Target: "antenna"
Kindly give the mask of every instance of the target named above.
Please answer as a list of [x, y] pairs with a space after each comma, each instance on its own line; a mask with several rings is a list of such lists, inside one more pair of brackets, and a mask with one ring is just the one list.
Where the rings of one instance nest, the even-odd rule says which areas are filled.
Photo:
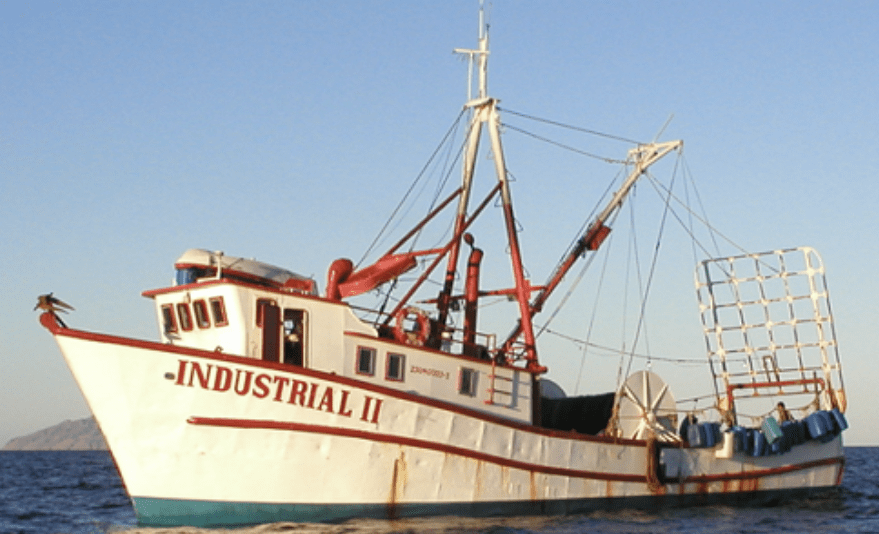
[[480, 41], [484, 36], [485, 32], [484, 11], [484, 0], [480, 0], [480, 4], [478, 20], [479, 25], [478, 32], [478, 37]]
[[672, 121], [674, 117], [673, 113], [669, 115], [669, 116], [654, 138], [653, 142], [657, 144], [658, 140], [662, 135]]
[[487, 96], [487, 57], [489, 53], [488, 48], [488, 27], [485, 21], [484, 4], [484, 0], [480, 0], [480, 5], [478, 19], [479, 23], [478, 34], [478, 49], [471, 49], [457, 48], [453, 50], [454, 53], [467, 56], [468, 64], [467, 95], [468, 101], [473, 100], [473, 81], [474, 59], [479, 57], [478, 70], [479, 74], [478, 81], [478, 98], [482, 99]]

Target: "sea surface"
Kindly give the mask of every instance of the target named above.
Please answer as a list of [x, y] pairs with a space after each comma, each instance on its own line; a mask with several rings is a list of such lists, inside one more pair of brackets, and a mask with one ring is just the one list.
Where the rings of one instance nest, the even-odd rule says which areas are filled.
[[706, 534], [798, 532], [847, 533], [879, 533], [879, 447], [846, 447], [846, 471], [842, 487], [823, 496], [771, 506], [746, 508], [721, 506], [665, 510], [658, 512], [624, 511], [550, 517], [520, 517], [473, 519], [454, 517], [389, 521], [356, 520], [334, 525], [278, 523], [233, 530], [185, 528], [138, 528], [132, 508], [109, 454], [105, 452], [0, 452], [0, 533], [42, 534], [47, 533], [214, 534], [315, 533], [389, 533], [393, 532], [464, 533], [573, 533], [577, 532]]

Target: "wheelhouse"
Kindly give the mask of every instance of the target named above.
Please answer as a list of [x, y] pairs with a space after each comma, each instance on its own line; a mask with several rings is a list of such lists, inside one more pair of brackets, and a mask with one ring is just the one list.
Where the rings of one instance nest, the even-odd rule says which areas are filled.
[[161, 338], [165, 343], [243, 357], [272, 364], [305, 368], [346, 377], [379, 386], [430, 397], [437, 400], [524, 422], [531, 422], [533, 390], [538, 385], [532, 372], [488, 359], [472, 350], [462, 350], [460, 355], [450, 352], [450, 343], [440, 347], [428, 347], [418, 342], [429, 323], [419, 321], [417, 316], [407, 321], [405, 334], [400, 336], [358, 318], [347, 303], [318, 296], [316, 281], [271, 265], [193, 248], [175, 262], [175, 284], [169, 287], [146, 291], [142, 295], [154, 299]]

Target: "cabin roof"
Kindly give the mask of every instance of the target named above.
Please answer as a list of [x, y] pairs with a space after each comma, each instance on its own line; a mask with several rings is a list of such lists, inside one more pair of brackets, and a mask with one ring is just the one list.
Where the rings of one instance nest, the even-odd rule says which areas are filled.
[[279, 267], [252, 259], [248, 259], [226, 255], [221, 252], [214, 252], [203, 249], [189, 249], [175, 261], [175, 268], [199, 267], [212, 269], [216, 269], [218, 265], [225, 271], [252, 276], [268, 280], [281, 286], [289, 280], [309, 280], [309, 278]]
[[[221, 252], [214, 252], [203, 249], [189, 249], [178, 258], [174, 265], [178, 273], [175, 285], [169, 288], [144, 292], [145, 297], [175, 289], [180, 286], [212, 279], [237, 280], [265, 287], [317, 296], [317, 284], [313, 279], [273, 265], [255, 260], [225, 255]], [[190, 271], [184, 276], [180, 277], [184, 271]]]

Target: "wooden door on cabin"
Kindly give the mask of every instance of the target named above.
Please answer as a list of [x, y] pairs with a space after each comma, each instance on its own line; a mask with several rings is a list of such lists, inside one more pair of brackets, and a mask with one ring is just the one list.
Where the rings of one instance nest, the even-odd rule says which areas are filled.
[[280, 362], [280, 348], [281, 326], [282, 326], [280, 309], [274, 302], [263, 300], [258, 301], [259, 310], [258, 312], [261, 319], [262, 337], [262, 360], [273, 362]]

